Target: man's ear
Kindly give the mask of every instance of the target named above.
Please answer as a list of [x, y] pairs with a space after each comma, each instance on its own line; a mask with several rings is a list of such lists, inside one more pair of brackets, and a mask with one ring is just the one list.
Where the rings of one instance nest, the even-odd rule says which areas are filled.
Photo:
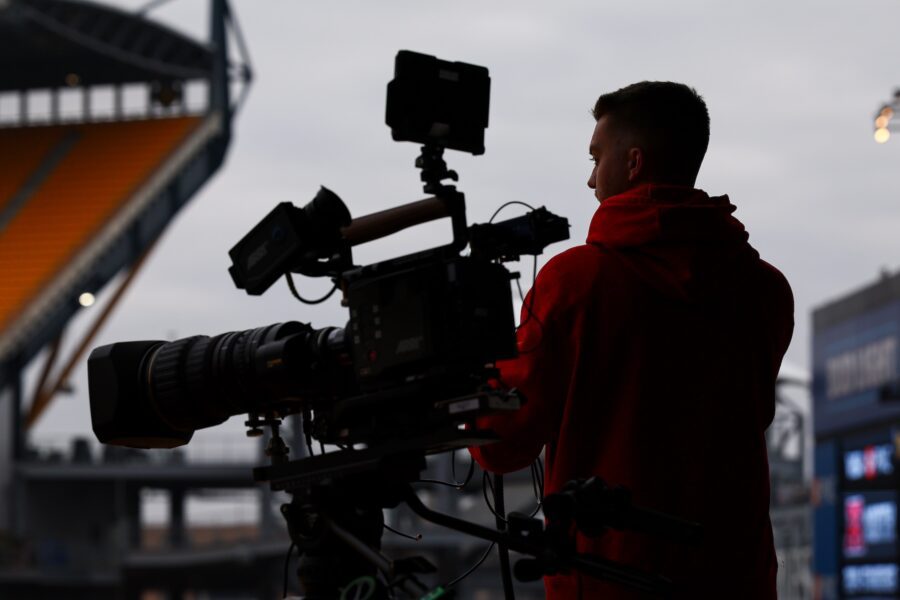
[[631, 147], [628, 151], [628, 160], [627, 164], [628, 170], [628, 181], [633, 182], [637, 181], [643, 175], [645, 166], [644, 161], [644, 154], [641, 148], [637, 147]]

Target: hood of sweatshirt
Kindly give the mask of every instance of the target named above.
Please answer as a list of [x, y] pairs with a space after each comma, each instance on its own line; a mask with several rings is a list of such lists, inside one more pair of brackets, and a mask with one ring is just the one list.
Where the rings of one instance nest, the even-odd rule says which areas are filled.
[[664, 294], [688, 302], [698, 302], [732, 286], [738, 274], [747, 274], [746, 265], [759, 259], [759, 255], [748, 243], [748, 234], [743, 226], [732, 214], [736, 209], [726, 196], [711, 197], [701, 190], [679, 186], [644, 184], [602, 201], [591, 222], [587, 242], [603, 247], [619, 257], [645, 281]]

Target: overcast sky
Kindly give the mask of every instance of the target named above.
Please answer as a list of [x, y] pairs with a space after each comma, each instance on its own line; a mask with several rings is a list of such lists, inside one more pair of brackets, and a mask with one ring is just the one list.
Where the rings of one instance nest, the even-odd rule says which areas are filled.
[[[246, 106], [236, 121], [234, 139], [225, 166], [181, 212], [95, 345], [130, 339], [164, 339], [253, 327], [283, 320], [311, 321], [314, 326], [343, 325], [348, 317], [335, 298], [318, 308], [298, 304], [281, 281], [258, 299], [235, 289], [227, 272], [227, 250], [278, 202], [307, 203], [322, 184], [339, 194], [355, 217], [424, 197], [413, 162], [419, 147], [392, 141], [384, 120], [384, 98], [397, 50], [408, 49], [488, 67], [492, 78], [490, 123], [484, 156], [447, 152], [448, 164], [459, 172], [471, 222], [485, 222], [500, 204], [515, 199], [542, 206], [571, 220], [571, 240], [550, 247], [540, 261], [583, 241], [597, 202], [585, 184], [590, 170], [587, 148], [593, 124], [589, 111], [598, 95], [640, 80], [675, 80], [694, 86], [709, 103], [713, 136], [697, 185], [713, 195], [728, 194], [761, 256], [781, 269], [794, 287], [797, 326], [787, 360], [794, 367], [808, 369], [811, 308], [865, 284], [900, 264], [900, 137], [880, 146], [872, 140], [872, 118], [900, 81], [899, 1], [724, 1], [534, 2], [516, 1], [383, 2], [233, 1], [248, 44], [256, 77]], [[73, 379], [75, 394], [59, 398], [37, 427], [37, 435], [90, 429], [84, 366]], [[368, 263], [431, 246], [449, 238], [449, 224], [440, 222], [361, 247], [354, 253], [358, 263]], [[208, 8], [201, 0], [174, 0], [151, 13], [152, 17], [205, 38]], [[312, 297], [328, 288], [324, 281], [302, 280], [300, 292]], [[145, 3], [125, 0], [113, 3], [129, 10]], [[72, 328], [83, 327], [85, 313]]]

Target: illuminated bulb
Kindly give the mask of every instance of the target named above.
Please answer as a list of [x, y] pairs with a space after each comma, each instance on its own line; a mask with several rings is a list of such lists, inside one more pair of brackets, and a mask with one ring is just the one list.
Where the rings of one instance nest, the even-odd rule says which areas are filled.
[[876, 118], [875, 123], [876, 128], [879, 129], [886, 128], [890, 120], [890, 116], [883, 114]]
[[88, 307], [94, 304], [95, 300], [95, 296], [92, 293], [86, 292], [80, 295], [78, 299], [80, 305], [84, 307]]

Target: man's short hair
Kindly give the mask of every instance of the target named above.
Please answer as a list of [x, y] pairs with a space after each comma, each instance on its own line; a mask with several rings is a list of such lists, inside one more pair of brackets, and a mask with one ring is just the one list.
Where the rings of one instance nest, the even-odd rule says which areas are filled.
[[667, 82], [643, 81], [600, 96], [592, 111], [595, 120], [608, 115], [612, 127], [634, 135], [634, 142], [643, 148], [651, 162], [649, 175], [659, 183], [693, 185], [695, 181], [708, 146], [710, 131], [709, 114], [704, 100], [694, 89], [681, 83]]

